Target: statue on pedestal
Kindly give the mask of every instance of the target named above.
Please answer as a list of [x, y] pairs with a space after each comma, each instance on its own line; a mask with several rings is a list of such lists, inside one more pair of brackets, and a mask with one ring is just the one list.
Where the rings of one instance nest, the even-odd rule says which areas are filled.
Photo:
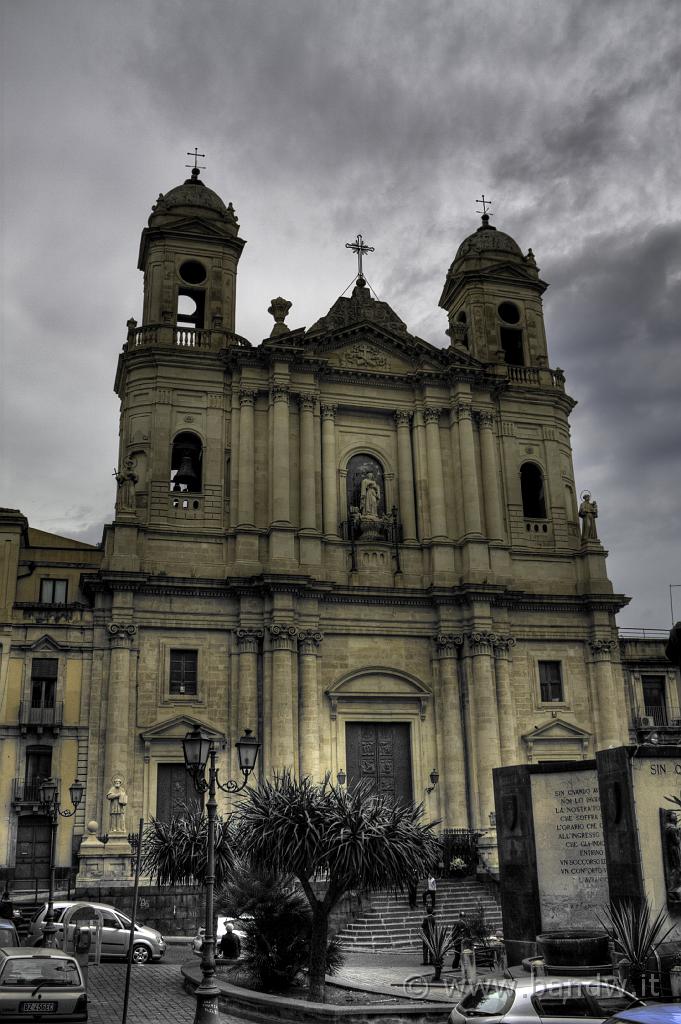
[[374, 518], [378, 518], [378, 509], [381, 495], [379, 486], [372, 472], [368, 472], [361, 483], [360, 500], [360, 512], [363, 517]]
[[112, 785], [108, 792], [106, 797], [109, 802], [109, 832], [113, 834], [122, 834], [127, 835], [125, 819], [125, 811], [128, 801], [128, 795], [123, 785], [123, 781], [120, 775], [117, 774], [112, 777]]
[[598, 541], [595, 519], [598, 517], [598, 510], [597, 503], [591, 500], [591, 492], [585, 491], [581, 494], [582, 500], [579, 509], [579, 516], [582, 521], [581, 534], [581, 541]]
[[124, 460], [121, 473], [114, 469], [114, 475], [116, 479], [118, 490], [117, 508], [121, 511], [125, 510], [134, 511], [136, 507], [135, 485], [138, 480], [138, 475], [134, 472], [136, 463], [135, 459], [129, 456]]

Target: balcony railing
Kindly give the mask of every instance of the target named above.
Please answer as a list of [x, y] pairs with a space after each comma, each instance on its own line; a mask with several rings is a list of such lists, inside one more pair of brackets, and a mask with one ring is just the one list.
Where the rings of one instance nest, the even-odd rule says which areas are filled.
[[216, 351], [231, 347], [250, 348], [251, 344], [244, 338], [231, 331], [220, 328], [202, 329], [170, 324], [153, 324], [137, 326], [136, 321], [130, 320], [128, 327], [126, 350], [130, 351], [142, 347], [159, 346]]
[[[12, 790], [12, 802], [19, 805], [24, 804], [38, 805], [40, 802], [40, 796], [39, 792], [42, 779], [33, 779], [29, 780], [14, 778]], [[53, 779], [57, 784], [59, 790], [60, 779]]]
[[681, 719], [671, 718], [666, 707], [656, 705], [654, 706], [645, 706], [638, 709], [636, 716], [636, 726], [638, 729], [661, 728], [668, 728], [676, 730], [681, 730]]
[[63, 702], [57, 702], [51, 707], [33, 707], [30, 701], [20, 701], [19, 724], [22, 734], [30, 730], [40, 733], [46, 729], [51, 729], [54, 733], [58, 732], [63, 723]]
[[515, 384], [550, 387], [565, 390], [565, 378], [563, 370], [532, 366], [522, 366], [509, 364], [499, 366], [497, 373], [506, 375], [508, 381]]

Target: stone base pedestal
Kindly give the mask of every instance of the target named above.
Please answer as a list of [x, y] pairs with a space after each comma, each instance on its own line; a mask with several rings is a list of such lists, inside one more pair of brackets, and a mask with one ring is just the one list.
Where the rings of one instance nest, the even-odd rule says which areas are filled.
[[96, 820], [88, 823], [88, 835], [82, 840], [78, 855], [79, 861], [78, 886], [114, 881], [132, 884], [131, 867], [132, 849], [125, 835], [111, 835], [106, 844], [99, 840], [96, 835], [98, 827]]

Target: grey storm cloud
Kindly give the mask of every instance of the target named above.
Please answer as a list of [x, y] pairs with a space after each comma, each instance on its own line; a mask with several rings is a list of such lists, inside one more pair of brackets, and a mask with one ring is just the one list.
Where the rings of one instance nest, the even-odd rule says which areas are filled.
[[113, 508], [112, 468], [117, 459], [117, 400], [111, 386], [128, 316], [141, 314], [141, 277], [136, 268], [138, 239], [156, 197], [186, 177], [187, 150], [206, 152], [204, 180], [235, 205], [247, 243], [238, 271], [237, 330], [257, 343], [272, 327], [266, 306], [277, 293], [292, 299], [290, 326], [311, 325], [353, 279], [354, 261], [343, 245], [360, 230], [376, 250], [365, 264], [370, 283], [416, 334], [444, 346], [446, 318], [437, 305], [446, 271], [462, 238], [477, 228], [475, 200], [483, 191], [494, 200], [494, 224], [534, 251], [549, 287], [545, 301], [550, 360], [567, 371], [569, 391], [580, 401], [572, 417], [577, 487], [592, 486], [601, 506], [600, 531], [611, 550], [610, 570], [615, 586], [635, 596], [622, 622], [665, 626], [668, 583], [681, 583], [678, 520], [680, 225], [681, 6], [677, 0], [513, 0], [418, 0], [127, 0], [95, 5], [88, 0], [10, 0], [1, 7], [3, 285], [0, 438], [4, 506], [20, 507], [38, 527], [97, 542]]

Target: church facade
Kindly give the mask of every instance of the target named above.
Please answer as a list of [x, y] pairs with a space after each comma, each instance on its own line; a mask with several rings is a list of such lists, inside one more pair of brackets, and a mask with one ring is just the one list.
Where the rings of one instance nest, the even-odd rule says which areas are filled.
[[[427, 816], [450, 828], [475, 828], [494, 840], [492, 768], [527, 761], [589, 758], [600, 748], [627, 742], [643, 703], [641, 673], [625, 674], [614, 616], [627, 599], [613, 592], [590, 495], [579, 504], [571, 457], [569, 417], [573, 405], [561, 371], [550, 366], [542, 309], [543, 282], [533, 257], [483, 217], [481, 226], [462, 242], [446, 275], [440, 303], [447, 316], [449, 345], [440, 349], [415, 336], [388, 304], [375, 298], [360, 271], [354, 289], [308, 329], [288, 329], [289, 300], [274, 298], [272, 336], [255, 345], [235, 333], [237, 268], [244, 245], [235, 212], [193, 172], [190, 179], [159, 198], [142, 233], [138, 265], [145, 278], [141, 322], [130, 319], [114, 382], [121, 404], [116, 510], [99, 546], [84, 545], [33, 530], [19, 511], [2, 510], [0, 723], [2, 746], [0, 861], [21, 878], [39, 874], [45, 853], [36, 783], [47, 773], [59, 777], [64, 799], [75, 774], [87, 783], [83, 806], [59, 831], [57, 863], [67, 866], [90, 820], [126, 854], [126, 834], [140, 818], [167, 817], [192, 796], [183, 763], [181, 738], [197, 723], [219, 743], [222, 776], [237, 776], [235, 741], [249, 727], [263, 744], [258, 769], [267, 776], [285, 767], [317, 779], [344, 771], [349, 785], [364, 777], [392, 798], [424, 802]], [[658, 659], [670, 722], [678, 710], [678, 677]]]

